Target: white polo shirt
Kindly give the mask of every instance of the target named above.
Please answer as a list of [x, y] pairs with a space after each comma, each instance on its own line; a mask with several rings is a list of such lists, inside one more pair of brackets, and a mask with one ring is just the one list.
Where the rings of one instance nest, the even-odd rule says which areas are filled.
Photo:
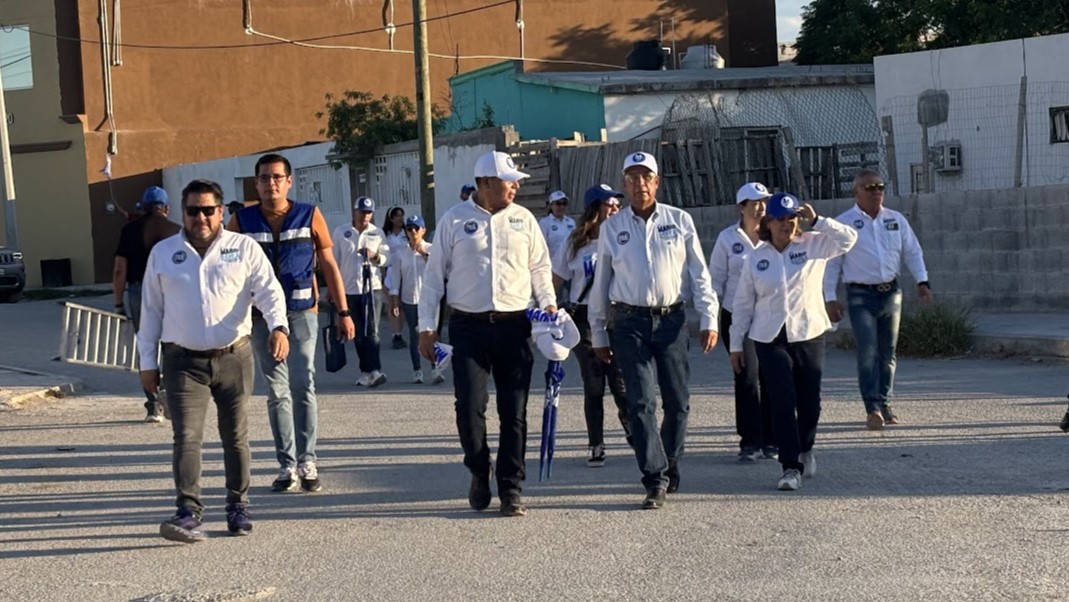
[[700, 317], [700, 330], [716, 331], [719, 306], [692, 218], [689, 214], [681, 209], [658, 203], [649, 219], [644, 221], [628, 206], [602, 223], [599, 237], [597, 267], [594, 284], [589, 297], [589, 314], [592, 331], [592, 343], [595, 348], [610, 346], [606, 327], [610, 302], [617, 302], [637, 306], [670, 306], [691, 298]]
[[476, 313], [491, 311], [521, 311], [531, 306], [533, 296], [541, 308], [554, 305], [556, 298], [552, 284], [551, 265], [547, 247], [536, 220], [529, 210], [514, 203], [492, 214], [470, 200], [450, 208], [440, 219], [424, 276], [419, 305], [419, 331], [436, 331], [439, 301], [445, 296], [450, 306], [463, 312]]
[[717, 237], [709, 259], [709, 268], [713, 287], [723, 308], [728, 311], [732, 311], [733, 300], [741, 269], [745, 258], [758, 246], [765, 243], [759, 241], [755, 244], [738, 224], [724, 229]]
[[252, 333], [251, 308], [254, 304], [262, 313], [270, 329], [288, 325], [285, 295], [268, 259], [258, 243], [250, 237], [223, 229], [202, 258], [188, 241], [183, 231], [158, 243], [151, 251], [143, 283], [140, 330], [137, 335], [141, 370], [155, 370], [159, 368], [158, 348], [160, 343], [173, 343], [192, 350], [210, 350], [223, 348]]
[[579, 298], [583, 291], [592, 280], [595, 272], [597, 260], [597, 246], [598, 242], [596, 239], [589, 242], [578, 250], [573, 256], [571, 252], [571, 244], [563, 244], [553, 256], [553, 273], [564, 280], [571, 282], [569, 301], [574, 304], [580, 304], [587, 305], [592, 291], [588, 291], [586, 297], [580, 302]]
[[543, 217], [539, 220], [539, 226], [546, 240], [551, 257], [555, 255], [558, 249], [565, 246], [567, 239], [575, 228], [576, 224], [573, 218], [566, 216], [559, 220], [551, 214]]
[[[378, 254], [371, 264], [374, 268], [386, 266], [389, 261], [390, 248], [381, 229], [370, 223], [363, 232], [358, 231], [351, 223], [337, 227], [332, 234], [333, 252], [341, 274], [346, 295], [359, 295], [370, 291], [363, 291], [363, 265], [366, 259], [356, 251], [366, 248]], [[382, 288], [380, 269], [371, 269], [371, 290], [378, 290]]]
[[856, 242], [858, 234], [849, 227], [829, 218], [819, 218], [811, 231], [800, 234], [781, 253], [770, 243], [761, 244], [749, 254], [742, 267], [734, 300], [729, 352], [741, 352], [746, 336], [757, 342], [771, 343], [785, 326], [788, 342], [806, 341], [821, 335], [831, 327], [825, 308], [822, 286], [827, 260], [845, 254]]
[[[406, 243], [402, 248], [391, 248], [391, 266], [387, 273], [385, 285], [390, 295], [397, 295], [404, 304], [415, 305], [419, 304], [420, 291], [428, 259], [413, 249]], [[420, 247], [424, 253], [429, 253], [432, 245], [426, 242], [422, 242]]]
[[827, 301], [837, 300], [836, 285], [841, 275], [844, 283], [877, 284], [888, 283], [899, 276], [903, 259], [917, 282], [928, 281], [928, 275], [919, 241], [905, 217], [899, 212], [883, 207], [874, 219], [856, 205], [839, 216], [835, 220], [853, 228], [858, 236], [857, 244], [846, 254], [829, 262], [824, 281], [824, 294]]

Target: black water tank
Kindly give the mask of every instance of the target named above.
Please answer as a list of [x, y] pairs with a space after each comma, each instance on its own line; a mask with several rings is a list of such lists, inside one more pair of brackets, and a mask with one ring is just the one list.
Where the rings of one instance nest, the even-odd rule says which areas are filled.
[[628, 54], [626, 58], [626, 68], [629, 70], [661, 70], [665, 64], [665, 58], [662, 48], [661, 40], [649, 40], [634, 43], [632, 49]]

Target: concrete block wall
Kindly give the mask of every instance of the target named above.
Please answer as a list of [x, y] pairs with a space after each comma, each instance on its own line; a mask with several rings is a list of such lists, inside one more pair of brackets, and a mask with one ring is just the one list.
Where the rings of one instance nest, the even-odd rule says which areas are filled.
[[[938, 298], [955, 301], [985, 312], [1049, 312], [1069, 310], [1069, 185], [1013, 189], [951, 192], [888, 198], [885, 205], [905, 214], [921, 242], [933, 289]], [[691, 209], [707, 258], [718, 232], [739, 219], [734, 205]], [[817, 200], [814, 205], [821, 215], [835, 216], [851, 206], [854, 199]], [[908, 305], [915, 294], [912, 290], [913, 280], [905, 268], [902, 280]]]

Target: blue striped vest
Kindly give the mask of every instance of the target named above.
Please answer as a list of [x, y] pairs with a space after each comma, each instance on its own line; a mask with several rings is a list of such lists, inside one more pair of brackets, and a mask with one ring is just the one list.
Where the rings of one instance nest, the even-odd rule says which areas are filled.
[[291, 208], [285, 216], [279, 236], [275, 237], [270, 225], [264, 217], [258, 205], [244, 208], [236, 213], [240, 231], [257, 241], [262, 247], [271, 263], [284, 291], [288, 311], [305, 311], [317, 304], [313, 294], [315, 248], [312, 232], [313, 205], [291, 202]]

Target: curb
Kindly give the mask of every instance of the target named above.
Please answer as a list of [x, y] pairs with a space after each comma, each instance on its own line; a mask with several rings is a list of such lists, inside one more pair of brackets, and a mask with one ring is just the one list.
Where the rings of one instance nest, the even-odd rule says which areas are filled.
[[29, 397], [37, 396], [70, 397], [85, 389], [84, 384], [80, 379], [12, 366], [0, 365], [0, 371], [8, 371], [28, 375], [48, 378], [58, 383], [53, 385], [35, 389], [31, 387], [22, 387], [18, 389], [29, 389], [7, 398], [4, 403], [17, 403]]

